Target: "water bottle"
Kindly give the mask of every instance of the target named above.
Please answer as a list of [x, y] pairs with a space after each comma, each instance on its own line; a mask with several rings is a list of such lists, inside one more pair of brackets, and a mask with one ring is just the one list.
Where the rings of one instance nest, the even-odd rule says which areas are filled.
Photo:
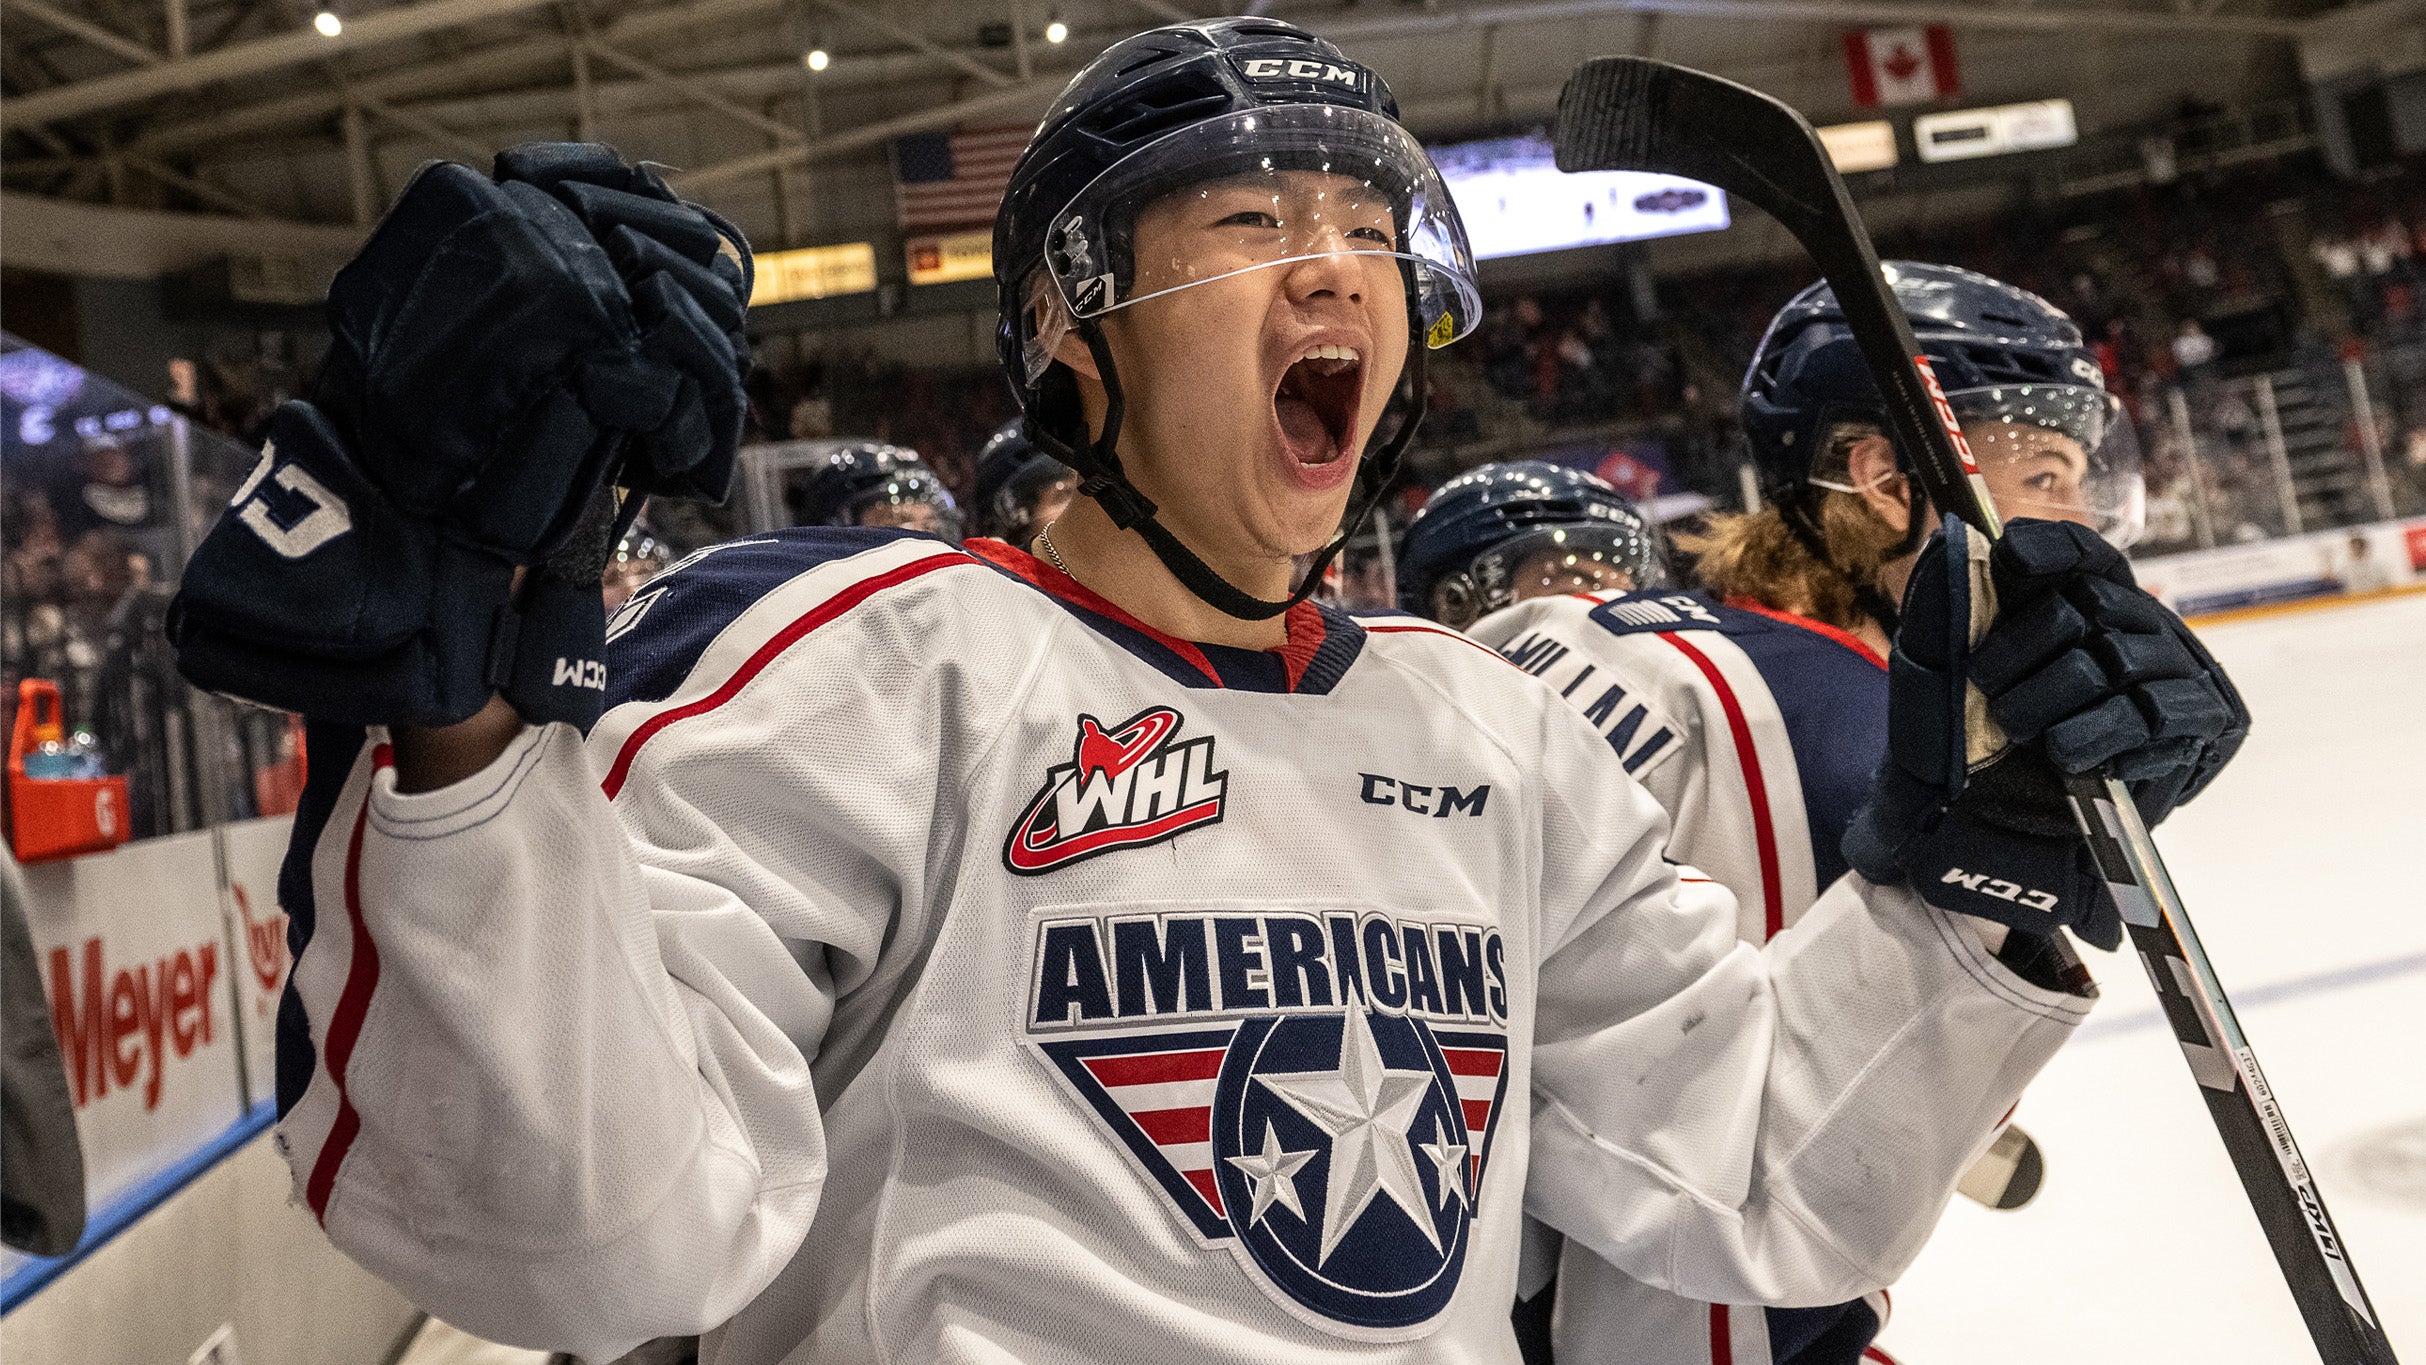
[[73, 731], [65, 748], [72, 770], [66, 776], [87, 779], [97, 779], [106, 775], [106, 768], [97, 737], [90, 727], [79, 725]]
[[23, 755], [23, 772], [28, 779], [41, 780], [61, 780], [79, 776], [77, 759], [70, 751], [67, 745], [56, 739], [45, 739]]

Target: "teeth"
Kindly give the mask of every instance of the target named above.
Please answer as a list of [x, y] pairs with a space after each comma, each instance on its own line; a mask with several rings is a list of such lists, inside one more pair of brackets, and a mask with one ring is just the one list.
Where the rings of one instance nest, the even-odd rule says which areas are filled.
[[1358, 352], [1351, 348], [1333, 345], [1319, 345], [1309, 349], [1300, 357], [1300, 361], [1315, 360], [1329, 360], [1355, 362], [1360, 358]]

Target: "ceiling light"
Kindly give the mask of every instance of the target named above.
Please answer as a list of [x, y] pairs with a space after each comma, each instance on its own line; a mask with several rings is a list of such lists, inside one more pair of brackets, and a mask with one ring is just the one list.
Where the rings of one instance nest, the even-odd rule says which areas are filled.
[[340, 18], [332, 12], [324, 10], [317, 13], [313, 20], [314, 29], [324, 37], [334, 38], [340, 35], [343, 29], [343, 24]]
[[804, 63], [808, 69], [814, 72], [825, 71], [831, 62], [830, 54], [824, 49], [819, 47], [810, 49], [804, 56]]
[[1066, 41], [1069, 36], [1068, 25], [1059, 18], [1053, 18], [1045, 28], [1044, 33], [1047, 43], [1060, 44]]

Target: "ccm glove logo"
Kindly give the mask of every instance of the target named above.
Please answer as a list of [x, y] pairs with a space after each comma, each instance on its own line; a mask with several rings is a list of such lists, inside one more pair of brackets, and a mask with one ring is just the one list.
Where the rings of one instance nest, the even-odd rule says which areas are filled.
[[[274, 444], [265, 446], [260, 461], [230, 501], [240, 520], [281, 557], [298, 560], [352, 530], [352, 520], [344, 502], [299, 465], [276, 466]], [[288, 503], [290, 515], [283, 517], [272, 511], [269, 496], [261, 491], [266, 481], [308, 503], [310, 508], [299, 517], [291, 515], [294, 499], [280, 499]]]
[[551, 686], [569, 685], [603, 691], [606, 687], [606, 670], [603, 661], [591, 659], [575, 659], [559, 656], [554, 661]]
[[1983, 873], [1968, 873], [1959, 868], [1949, 868], [1941, 878], [1941, 884], [1958, 884], [1968, 891], [2015, 903], [2029, 909], [2052, 913], [2059, 903], [2059, 897], [2045, 891], [2025, 888], [2010, 881], [1993, 878]]

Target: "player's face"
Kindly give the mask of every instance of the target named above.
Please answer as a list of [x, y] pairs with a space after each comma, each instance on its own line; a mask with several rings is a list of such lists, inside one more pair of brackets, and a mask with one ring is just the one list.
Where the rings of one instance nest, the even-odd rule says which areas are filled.
[[1219, 555], [1294, 556], [1320, 548], [1336, 529], [1351, 489], [1356, 464], [1402, 370], [1409, 340], [1405, 288], [1399, 266], [1391, 257], [1351, 254], [1393, 246], [1396, 228], [1387, 205], [1364, 202], [1361, 180], [1313, 172], [1285, 172], [1248, 181], [1214, 181], [1160, 199], [1139, 212], [1134, 235], [1138, 294], [1175, 289], [1109, 314], [1103, 320], [1127, 399], [1121, 446], [1134, 478], [1186, 541]]
[[2080, 442], [2069, 436], [2031, 424], [1999, 421], [1967, 423], [1963, 430], [2002, 519], [2026, 517], [2096, 526], [2086, 486], [2090, 459]]
[[1568, 594], [1629, 590], [1635, 586], [1629, 572], [1596, 556], [1553, 549], [1528, 557], [1518, 568], [1512, 584], [1514, 601]]
[[861, 526], [887, 528], [903, 528], [926, 533], [936, 533], [939, 522], [936, 508], [931, 504], [920, 502], [878, 503], [865, 508], [859, 518]]

